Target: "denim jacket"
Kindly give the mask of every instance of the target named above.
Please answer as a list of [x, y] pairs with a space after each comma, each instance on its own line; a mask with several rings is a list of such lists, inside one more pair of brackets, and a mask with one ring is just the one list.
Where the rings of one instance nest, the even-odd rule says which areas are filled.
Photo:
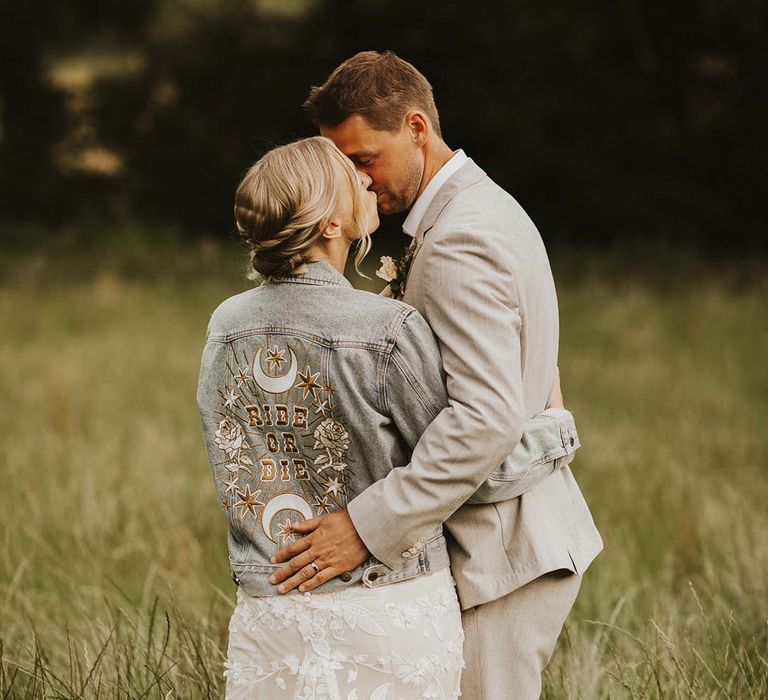
[[[268, 561], [277, 550], [293, 540], [290, 524], [344, 508], [352, 498], [399, 466], [408, 464], [410, 453], [427, 426], [448, 403], [438, 347], [428, 325], [412, 306], [356, 289], [327, 262], [313, 262], [305, 274], [270, 282], [225, 300], [212, 314], [205, 341], [197, 391], [197, 401], [218, 500], [228, 523], [228, 546], [233, 580], [249, 595], [264, 596], [278, 593], [268, 579], [277, 567]], [[523, 438], [514, 452], [479, 488], [472, 502], [493, 502], [517, 496], [571, 460], [579, 444], [572, 415], [563, 409], [549, 409], [526, 423]], [[354, 585], [378, 586], [428, 573], [449, 564], [442, 527], [428, 538], [420, 538], [403, 557], [402, 565], [394, 570], [371, 557], [358, 568], [324, 584], [323, 592]]]

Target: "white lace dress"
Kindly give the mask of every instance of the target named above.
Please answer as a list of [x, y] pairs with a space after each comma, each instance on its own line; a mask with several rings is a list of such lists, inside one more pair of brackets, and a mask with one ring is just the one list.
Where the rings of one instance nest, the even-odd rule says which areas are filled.
[[228, 656], [226, 667], [226, 700], [407, 700], [419, 698], [454, 700], [459, 696], [459, 682], [463, 665], [461, 615], [450, 570], [445, 569], [398, 583], [372, 588], [357, 586], [338, 592], [252, 598], [238, 589], [236, 606], [230, 622]]

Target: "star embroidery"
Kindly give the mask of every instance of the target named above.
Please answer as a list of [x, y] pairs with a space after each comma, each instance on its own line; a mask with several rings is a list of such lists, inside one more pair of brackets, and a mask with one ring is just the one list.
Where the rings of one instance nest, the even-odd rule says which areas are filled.
[[229, 511], [231, 507], [229, 501], [225, 499], [221, 501], [221, 505], [223, 509]]
[[324, 391], [330, 395], [336, 392], [336, 391], [333, 387], [333, 386], [328, 383], [327, 383], [322, 387], [323, 391]]
[[308, 365], [304, 373], [299, 372], [298, 375], [301, 381], [296, 386], [296, 388], [303, 389], [303, 394], [302, 399], [306, 399], [310, 392], [315, 396], [315, 390], [321, 388], [317, 382], [317, 379], [320, 374], [319, 372], [312, 374]]
[[228, 388], [225, 397], [224, 405], [226, 408], [230, 408], [234, 407], [236, 403], [240, 396], [236, 394], [234, 386], [233, 388]]
[[234, 376], [234, 377], [237, 382], [238, 387], [247, 381], [250, 377], [250, 372], [247, 366], [242, 367], [238, 368], [238, 374]]
[[292, 522], [288, 519], [283, 523], [279, 523], [278, 526], [279, 528], [278, 537], [282, 539], [283, 543], [293, 542], [295, 539], [295, 537], [291, 530], [292, 526]]
[[267, 351], [267, 362], [271, 370], [280, 370], [282, 363], [286, 361], [284, 357], [285, 355], [285, 351], [280, 349], [276, 346], [272, 349]]
[[230, 493], [237, 490], [238, 486], [238, 479], [236, 473], [230, 474], [229, 480], [224, 480], [225, 489], [225, 493]]
[[326, 495], [321, 498], [317, 497], [315, 501], [312, 505], [316, 508], [318, 512], [322, 512], [329, 513], [331, 506]]
[[338, 477], [334, 477], [333, 479], [329, 479], [326, 485], [325, 492], [329, 494], [336, 496], [340, 493], [344, 494], [343, 493], [344, 485], [340, 483]]
[[265, 504], [257, 499], [262, 490], [257, 490], [251, 493], [250, 484], [247, 484], [244, 491], [237, 490], [237, 496], [241, 499], [233, 505], [240, 508], [242, 514], [247, 510], [253, 515], [255, 515], [256, 506], [262, 506]]
[[331, 411], [327, 400], [320, 401], [320, 399], [316, 398], [312, 405], [315, 409], [317, 414], [319, 414], [325, 417], [326, 413]]

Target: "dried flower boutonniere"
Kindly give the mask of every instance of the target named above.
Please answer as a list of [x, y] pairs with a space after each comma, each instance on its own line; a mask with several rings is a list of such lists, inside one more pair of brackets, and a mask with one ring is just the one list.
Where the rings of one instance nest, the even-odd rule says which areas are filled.
[[380, 278], [388, 282], [391, 291], [394, 298], [401, 298], [405, 292], [405, 284], [413, 258], [415, 250], [415, 246], [410, 245], [406, 250], [405, 254], [396, 260], [389, 256], [384, 256], [380, 258], [382, 264], [375, 274]]

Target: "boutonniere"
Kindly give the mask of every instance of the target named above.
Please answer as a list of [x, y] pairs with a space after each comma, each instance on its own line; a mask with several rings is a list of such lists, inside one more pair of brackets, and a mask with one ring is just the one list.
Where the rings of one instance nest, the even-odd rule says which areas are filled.
[[403, 256], [395, 260], [390, 256], [384, 256], [380, 258], [381, 266], [376, 272], [376, 276], [388, 282], [394, 298], [401, 298], [405, 292], [405, 284], [413, 258], [415, 250], [415, 246], [411, 245], [406, 250]]

